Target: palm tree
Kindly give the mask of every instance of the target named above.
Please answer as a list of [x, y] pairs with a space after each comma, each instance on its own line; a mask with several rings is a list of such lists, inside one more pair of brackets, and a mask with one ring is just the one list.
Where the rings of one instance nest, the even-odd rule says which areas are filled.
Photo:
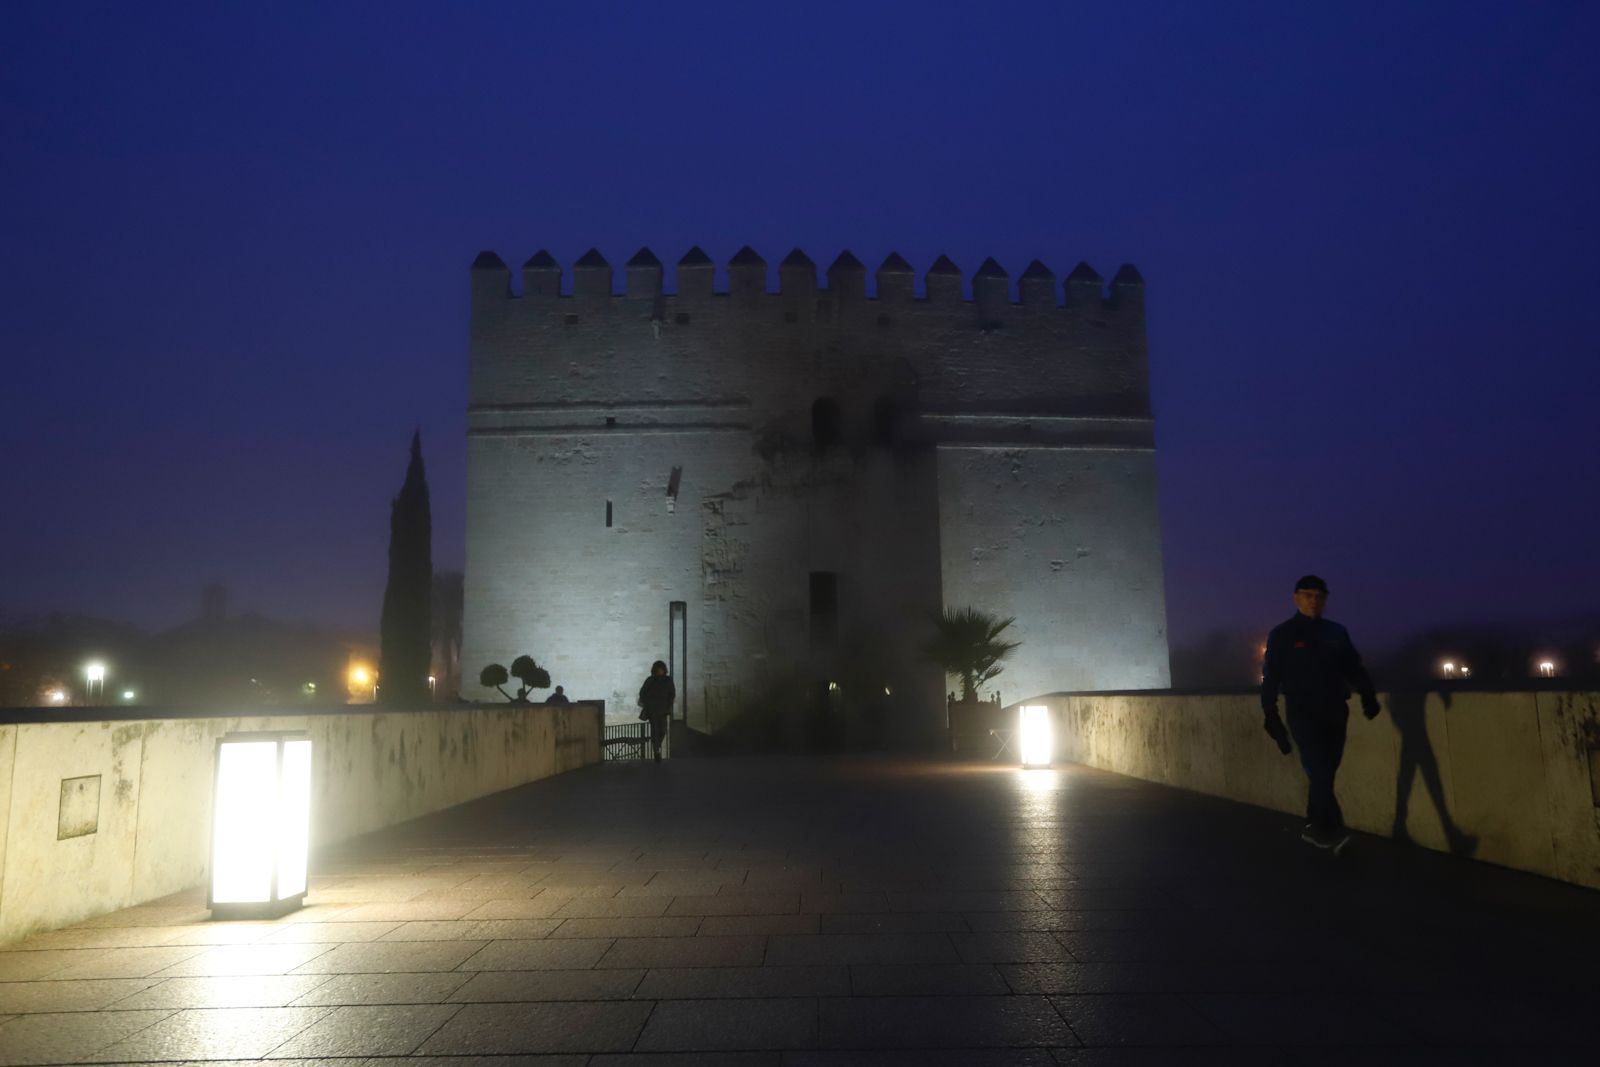
[[999, 662], [1020, 646], [1020, 642], [1000, 640], [1002, 633], [1016, 621], [1011, 617], [1000, 619], [976, 608], [947, 608], [932, 617], [936, 630], [935, 638], [922, 647], [926, 659], [943, 668], [946, 674], [961, 677], [963, 701], [976, 700], [978, 686], [1003, 672]]

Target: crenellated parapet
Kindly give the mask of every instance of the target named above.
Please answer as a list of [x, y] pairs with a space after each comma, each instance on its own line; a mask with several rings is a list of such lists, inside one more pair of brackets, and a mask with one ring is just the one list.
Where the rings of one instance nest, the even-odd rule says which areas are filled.
[[[1031, 261], [1013, 288], [1010, 274], [993, 258], [985, 259], [972, 276], [970, 298], [962, 270], [947, 256], [941, 254], [922, 275], [923, 302], [933, 305], [974, 304], [980, 322], [1001, 322], [1009, 308], [1117, 311], [1123, 309], [1143, 310], [1143, 278], [1131, 264], [1122, 265], [1107, 288], [1100, 274], [1081, 261], [1059, 285], [1055, 273], [1039, 259]], [[727, 295], [737, 303], [748, 304], [769, 296], [782, 298], [786, 306], [797, 306], [822, 295], [836, 301], [876, 300], [888, 304], [916, 303], [917, 273], [903, 256], [891, 251], [875, 271], [876, 297], [866, 296], [866, 266], [848, 250], [842, 251], [825, 271], [825, 286], [819, 287], [815, 262], [797, 247], [778, 264], [778, 289], [769, 292], [767, 260], [746, 244], [726, 263]], [[539, 251], [523, 265], [522, 298], [536, 299], [574, 298], [582, 302], [614, 297], [614, 270], [598, 249], [590, 249], [571, 266], [570, 284], [564, 287], [563, 269], [547, 251]], [[692, 301], [719, 295], [715, 288], [716, 264], [696, 245], [676, 263], [676, 298]], [[664, 295], [664, 265], [649, 248], [641, 248], [626, 263], [623, 297], [632, 300], [653, 300]], [[484, 251], [471, 264], [475, 299], [514, 298], [509, 270], [496, 252]]]

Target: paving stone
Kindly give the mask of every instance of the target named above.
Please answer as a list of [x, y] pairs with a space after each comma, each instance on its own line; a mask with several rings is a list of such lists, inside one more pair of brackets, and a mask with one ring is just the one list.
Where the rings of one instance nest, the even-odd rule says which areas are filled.
[[792, 936], [776, 935], [768, 939], [767, 963], [774, 966], [793, 966], [827, 964], [936, 964], [961, 962], [947, 934], [820, 934], [813, 936]]
[[468, 941], [484, 941], [506, 939], [538, 939], [548, 936], [562, 924], [560, 919], [480, 919], [476, 920], [448, 920], [416, 921], [399, 924], [380, 938], [383, 942], [445, 940]]
[[645, 897], [610, 897], [606, 898], [578, 897], [567, 899], [552, 913], [553, 917], [565, 919], [586, 918], [659, 917], [666, 914], [672, 898], [649, 896]]
[[728, 894], [679, 896], [672, 899], [663, 914], [678, 916], [710, 916], [784, 914], [799, 913], [799, 894]]
[[1027, 932], [987, 932], [983, 933], [952, 933], [948, 935], [962, 961], [970, 963], [1015, 963], [1048, 962], [1071, 960], [1073, 956], [1062, 942], [1049, 933]]
[[560, 922], [550, 933], [550, 938], [634, 938], [663, 937], [693, 937], [699, 932], [702, 922], [699, 917], [581, 918], [548, 921]]
[[963, 1048], [954, 1050], [923, 1049], [913, 1052], [877, 1051], [848, 1051], [784, 1052], [781, 1067], [1057, 1067], [1053, 1051], [1044, 1048], [1016, 1049]]
[[448, 998], [453, 1002], [520, 1002], [631, 999], [646, 972], [636, 969], [607, 969], [602, 970], [522, 971], [486, 971], [475, 974]]
[[140, 991], [134, 991], [114, 1005], [120, 1009], [170, 1009], [248, 1007], [285, 1007], [329, 980], [323, 975], [293, 976], [253, 976], [242, 976], [171, 978], [152, 983], [141, 979], [138, 984], [147, 987]]
[[835, 893], [801, 893], [800, 911], [804, 913], [838, 913], [859, 914], [885, 912], [891, 911], [887, 892]]
[[761, 937], [696, 937], [685, 938], [619, 938], [595, 966], [602, 968], [614, 967], [631, 968], [756, 966], [762, 964], [766, 951], [767, 938]]
[[762, 936], [774, 934], [814, 934], [819, 932], [819, 916], [815, 914], [771, 914], [767, 915], [733, 915], [709, 916], [700, 920], [696, 933], [700, 936]]
[[541, 895], [530, 899], [496, 899], [483, 901], [463, 918], [474, 920], [492, 920], [550, 918], [571, 898]]
[[[1051, 1050], [1058, 1067], [1304, 1067], [1304, 1062], [1286, 1050], [1274, 1048], [1252, 1048], [1205, 1046], [1101, 1046]], [[1432, 1062], [1423, 1049], [1407, 1049], [1408, 1059], [1401, 1061], [1408, 1067], [1415, 1065], [1425, 1067]], [[1363, 1058], [1358, 1061], [1361, 1067], [1377, 1067], [1363, 1049]], [[1350, 1060], [1340, 1060], [1340, 1067], [1350, 1067]]]
[[420, 1004], [445, 1001], [472, 977], [470, 972], [455, 971], [440, 973], [359, 974], [328, 976], [302, 976], [309, 979], [316, 978], [323, 980], [292, 1003], [296, 1006], [364, 1005], [381, 1004]]
[[819, 916], [819, 932], [828, 934], [969, 932], [971, 928], [964, 916], [959, 913], [933, 912], [881, 912], [877, 913], [827, 913]]
[[340, 920], [354, 922], [444, 920], [459, 919], [478, 909], [485, 902], [452, 897], [447, 899], [437, 900], [361, 904], [351, 908], [340, 915]]
[[1175, 1045], [1186, 1046], [1215, 1043], [1223, 1039], [1220, 1030], [1178, 995], [1095, 994], [1051, 997], [1051, 1002], [1067, 1021], [1084, 1045]]
[[985, 964], [939, 965], [862, 965], [850, 967], [851, 990], [855, 996], [990, 995], [1007, 995], [1012, 991], [993, 965]]
[[328, 1014], [329, 1008], [259, 1008], [188, 1009], [172, 1013], [147, 1028], [95, 1053], [91, 1058], [103, 1062], [122, 1062], [259, 1058]]
[[320, 923], [310, 922], [284, 925], [268, 922], [235, 923], [219, 922], [208, 922], [186, 927], [154, 927], [148, 929], [156, 933], [168, 934], [159, 944], [166, 946], [188, 945], [205, 947], [273, 943], [273, 935], [282, 930], [317, 928]]
[[818, 1014], [816, 1001], [808, 998], [658, 1001], [635, 1047], [642, 1051], [707, 1051], [761, 1049], [803, 1049], [817, 1046]]
[[642, 885], [623, 887], [618, 893], [619, 898], [643, 895], [654, 896], [715, 895], [721, 891], [738, 889], [744, 881], [743, 871], [657, 871]]
[[370, 942], [341, 945], [318, 956], [297, 968], [295, 973], [306, 974], [392, 973], [407, 972], [449, 971], [474, 956], [490, 942], [423, 941], [419, 942]]
[[889, 893], [890, 909], [897, 911], [941, 912], [1005, 911], [1042, 910], [1049, 907], [1038, 893], [1030, 891], [996, 892], [975, 892], [948, 891], [944, 892], [921, 892]]
[[455, 1005], [407, 1004], [399, 1005], [339, 1007], [268, 1054], [269, 1059], [308, 1057], [339, 1057], [363, 1055], [395, 1056], [408, 1055], [425, 1039], [451, 1018], [461, 1008]]
[[[102, 928], [82, 926], [33, 934], [22, 941], [7, 946], [9, 951], [34, 952], [55, 949], [86, 949], [154, 946], [167, 944], [181, 933], [204, 928], [180, 927], [152, 927]], [[256, 936], [269, 931], [256, 928]], [[0, 960], [10, 954], [0, 951]]]
[[821, 1027], [820, 1044], [828, 1048], [895, 1049], [973, 1047], [1048, 1047], [1077, 1045], [1074, 1034], [1046, 998], [1025, 996], [980, 996], [976, 997], [853, 998], [849, 999], [826, 998], [819, 1001]]
[[49, 977], [54, 980], [80, 979], [136, 978], [152, 975], [204, 952], [203, 948], [192, 946], [156, 946], [152, 947], [118, 948], [73, 951], [71, 960], [61, 967], [50, 972]]
[[328, 944], [295, 944], [291, 945], [251, 945], [216, 947], [198, 951], [190, 950], [187, 958], [158, 972], [158, 977], [217, 977], [237, 975], [283, 975], [332, 950], [335, 946]]
[[649, 970], [633, 995], [638, 999], [668, 999], [778, 997], [813, 997], [829, 995], [849, 995], [851, 991], [850, 972], [843, 966], [768, 966], [764, 967], [720, 967], [660, 968]]
[[541, 941], [509, 940], [491, 942], [460, 965], [466, 971], [586, 969], [594, 967], [613, 943], [612, 939], [573, 939], [548, 939]]
[[1389, 1017], [1386, 1002], [1375, 997], [1344, 997], [1328, 995], [1284, 994], [1206, 994], [1186, 996], [1186, 1000], [1202, 1015], [1215, 1024], [1225, 1040], [1238, 1045], [1276, 1045], [1280, 1046], [1421, 1044], [1421, 1035], [1414, 1029]]
[[256, 939], [257, 944], [301, 944], [358, 942], [376, 940], [391, 932], [412, 924], [405, 924], [393, 921], [383, 922], [352, 922], [331, 921], [322, 923], [303, 923], [277, 928]]
[[[8, 1015], [44, 1012], [75, 1012], [92, 1011], [109, 1006], [156, 983], [155, 979], [102, 979], [98, 980], [70, 980], [0, 983], [0, 1014]], [[129, 1008], [158, 1007], [165, 1005], [131, 1004], [122, 1006]]]
[[1464, 1047], [1488, 1044], [1507, 1047], [1570, 1046], [1594, 1052], [1595, 1043], [1590, 1024], [1600, 1016], [1600, 991], [1591, 990], [1587, 995], [1576, 993], [1528, 995], [1485, 994], [1409, 995], [1382, 998], [1381, 1012], [1390, 1018], [1398, 1020], [1429, 1044]]
[[599, 1054], [590, 1058], [586, 1067], [783, 1067], [785, 1054], [775, 1051], [699, 1052], [684, 1053], [655, 1053]]
[[0, 1024], [0, 1065], [47, 1064], [67, 1064], [87, 1061], [100, 1050], [161, 1021], [174, 1013], [161, 1010], [131, 1011], [103, 1010], [69, 1015], [43, 1014], [20, 1015]]
[[425, 1055], [498, 1055], [564, 1052], [623, 1052], [632, 1049], [654, 1005], [650, 1002], [529, 1003], [510, 1013], [498, 1004], [467, 1004], [425, 1042], [419, 1051]]

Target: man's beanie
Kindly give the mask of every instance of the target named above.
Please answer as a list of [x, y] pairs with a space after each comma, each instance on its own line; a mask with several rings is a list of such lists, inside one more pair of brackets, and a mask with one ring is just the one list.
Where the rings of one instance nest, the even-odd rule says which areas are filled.
[[1309, 574], [1299, 578], [1295, 585], [1295, 591], [1312, 590], [1327, 593], [1328, 589], [1326, 582], [1318, 576], [1313, 574]]

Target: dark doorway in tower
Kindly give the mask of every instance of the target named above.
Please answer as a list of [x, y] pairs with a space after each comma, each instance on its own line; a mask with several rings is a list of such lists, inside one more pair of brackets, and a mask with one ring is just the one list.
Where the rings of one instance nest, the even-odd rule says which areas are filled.
[[817, 451], [824, 451], [837, 445], [840, 439], [840, 417], [837, 401], [831, 397], [821, 397], [813, 402], [811, 413], [813, 445]]
[[685, 601], [670, 601], [669, 609], [668, 669], [677, 689], [677, 701], [675, 707], [675, 717], [687, 720], [688, 697], [687, 646], [687, 606]]
[[810, 641], [813, 649], [831, 649], [836, 642], [838, 629], [837, 576], [835, 572], [811, 572], [809, 578], [810, 589], [809, 593]]
[[875, 401], [873, 408], [873, 430], [875, 444], [884, 447], [892, 447], [896, 442], [900, 413], [897, 405], [891, 400], [885, 397], [881, 397]]

